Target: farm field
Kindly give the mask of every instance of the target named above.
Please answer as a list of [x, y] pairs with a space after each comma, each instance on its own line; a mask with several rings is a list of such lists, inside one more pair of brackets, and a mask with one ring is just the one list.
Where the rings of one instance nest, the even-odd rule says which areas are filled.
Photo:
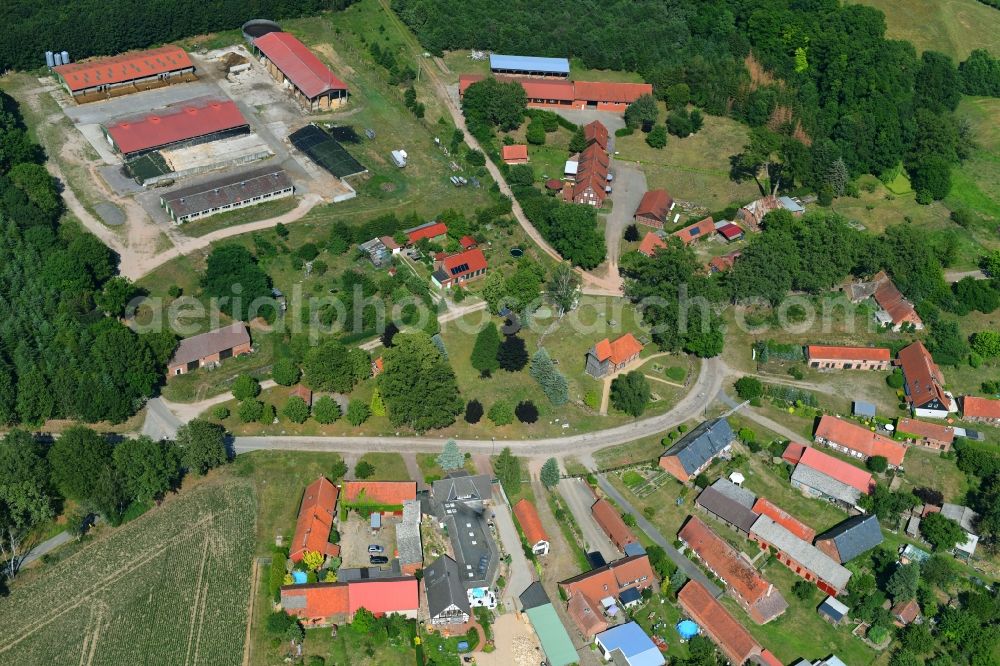
[[975, 0], [849, 0], [855, 4], [865, 4], [881, 10], [886, 16], [887, 36], [892, 39], [902, 39], [912, 42], [919, 53], [924, 50], [934, 50], [947, 54], [957, 61], [964, 60], [973, 49], [983, 48], [990, 50], [994, 56], [1000, 56], [1000, 45], [995, 37], [1000, 31], [1000, 11]]
[[246, 637], [256, 510], [255, 494], [247, 482], [215, 476], [169, 498], [162, 506], [76, 551], [73, 555], [13, 585], [10, 596], [2, 602], [5, 620], [0, 630], [0, 656], [10, 664], [103, 664], [148, 663], [152, 654], [159, 663], [222, 665], [242, 663]]

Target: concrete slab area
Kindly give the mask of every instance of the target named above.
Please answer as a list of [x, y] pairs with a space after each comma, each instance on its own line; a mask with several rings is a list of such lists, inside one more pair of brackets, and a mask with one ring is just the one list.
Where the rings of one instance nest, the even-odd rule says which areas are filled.
[[596, 498], [583, 479], [570, 478], [561, 480], [557, 487], [581, 530], [585, 543], [585, 548], [588, 552], [599, 551], [606, 561], [610, 562], [624, 555], [614, 546], [600, 527], [593, 518], [590, 510]]

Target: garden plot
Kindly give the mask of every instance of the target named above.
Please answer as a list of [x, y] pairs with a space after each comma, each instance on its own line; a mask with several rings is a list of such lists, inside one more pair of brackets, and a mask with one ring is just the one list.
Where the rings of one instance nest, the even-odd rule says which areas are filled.
[[256, 506], [251, 486], [240, 481], [201, 486], [172, 499], [163, 506], [90, 545], [31, 580], [14, 584], [10, 595], [3, 603], [5, 620], [0, 630], [0, 656], [10, 664], [146, 664], [151, 654], [158, 663], [189, 664], [241, 664], [243, 654], [250, 594]]

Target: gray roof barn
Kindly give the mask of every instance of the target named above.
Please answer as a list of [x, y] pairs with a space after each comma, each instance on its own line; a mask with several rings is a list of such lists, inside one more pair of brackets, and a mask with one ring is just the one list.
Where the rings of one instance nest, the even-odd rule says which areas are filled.
[[956, 522], [967, 532], [973, 534], [977, 534], [976, 523], [980, 516], [970, 508], [965, 506], [947, 503], [943, 503], [940, 511], [941, 515]]
[[396, 538], [400, 564], [422, 564], [423, 557], [420, 527], [421, 512], [419, 502], [415, 500], [408, 500], [403, 502], [402, 520], [396, 528]]
[[730, 499], [751, 510], [757, 499], [756, 495], [752, 492], [739, 486], [724, 478], [719, 478], [710, 487]]
[[522, 607], [524, 611], [551, 603], [551, 602], [541, 583], [536, 580], [524, 590], [519, 596]]
[[790, 478], [793, 484], [803, 486], [815, 492], [840, 501], [852, 506], [857, 505], [862, 493], [857, 489], [836, 479], [824, 473], [802, 464], [797, 464]]
[[453, 607], [467, 615], [471, 614], [471, 609], [465, 589], [462, 582], [458, 564], [449, 555], [443, 555], [424, 569], [423, 578], [428, 604], [428, 608], [431, 618], [438, 617]]
[[696, 504], [720, 519], [730, 524], [745, 533], [749, 533], [750, 529], [758, 517], [756, 513], [742, 504], [728, 497], [712, 487], [708, 487], [701, 492], [696, 500]]
[[761, 515], [753, 525], [752, 533], [783, 552], [808, 569], [814, 574], [833, 586], [838, 590], [844, 590], [852, 575], [850, 571], [836, 562], [818, 548], [799, 538], [769, 517]]
[[168, 364], [170, 366], [186, 364], [241, 345], [250, 343], [250, 337], [248, 329], [245, 323], [239, 321], [227, 326], [181, 340], [172, 358]]
[[166, 193], [161, 196], [161, 204], [173, 212], [174, 216], [180, 218], [229, 205], [237, 205], [259, 197], [293, 188], [291, 180], [283, 169], [270, 165], [252, 171], [230, 175], [199, 184], [181, 188]]
[[817, 546], [826, 551], [824, 544], [832, 543], [838, 555], [841, 564], [848, 562], [882, 543], [883, 537], [877, 517], [873, 515], [857, 515], [845, 520], [826, 532], [818, 536], [815, 541]]
[[685, 471], [689, 474], [694, 474], [735, 440], [735, 435], [728, 421], [722, 418], [703, 422], [688, 433], [661, 455], [661, 457], [676, 457]]

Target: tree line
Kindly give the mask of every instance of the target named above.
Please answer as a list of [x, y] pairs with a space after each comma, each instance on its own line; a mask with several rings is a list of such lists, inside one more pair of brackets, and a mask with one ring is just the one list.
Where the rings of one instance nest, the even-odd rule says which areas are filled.
[[104, 421], [121, 422], [133, 414], [152, 393], [177, 342], [169, 332], [138, 335], [117, 320], [134, 290], [125, 278], [118, 277], [115, 257], [98, 239], [72, 224], [58, 224], [64, 209], [55, 181], [43, 167], [44, 153], [29, 137], [14, 100], [0, 91], [0, 424], [39, 424], [49, 418], [72, 418], [92, 422]]
[[67, 50], [74, 60], [99, 55], [111, 55], [173, 41], [186, 37], [219, 31], [237, 29], [246, 21], [257, 18], [282, 19], [315, 14], [328, 9], [339, 10], [353, 4], [354, 0], [221, 0], [209, 3], [192, 0], [152, 0], [138, 4], [127, 0], [55, 0], [41, 3], [28, 0], [11, 0], [5, 4], [6, 36], [0, 43], [0, 71], [8, 69], [35, 69], [44, 65], [44, 52]]

